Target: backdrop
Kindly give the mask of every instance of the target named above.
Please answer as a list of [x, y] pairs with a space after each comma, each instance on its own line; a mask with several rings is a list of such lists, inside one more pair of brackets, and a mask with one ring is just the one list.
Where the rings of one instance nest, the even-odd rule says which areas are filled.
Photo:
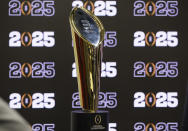
[[188, 31], [187, 26], [187, 0], [152, 0], [148, 1], [144, 0], [99, 0], [95, 1], [65, 0], [3, 0], [1, 6], [1, 42], [0, 46], [1, 62], [0, 66], [1, 72], [1, 89], [0, 96], [4, 98], [9, 104], [10, 108], [18, 110], [31, 124], [34, 131], [70, 131], [70, 112], [74, 110], [80, 110], [80, 106], [77, 85], [76, 74], [69, 21], [69, 13], [74, 6], [84, 6], [92, 11], [100, 18], [104, 25], [106, 32], [104, 44], [104, 56], [101, 73], [101, 89], [99, 105], [99, 110], [106, 110], [110, 111], [110, 116], [109, 131], [179, 131], [182, 125], [183, 116], [186, 92], [186, 86], [188, 73], [187, 70], [187, 43], [188, 39], [187, 35]]

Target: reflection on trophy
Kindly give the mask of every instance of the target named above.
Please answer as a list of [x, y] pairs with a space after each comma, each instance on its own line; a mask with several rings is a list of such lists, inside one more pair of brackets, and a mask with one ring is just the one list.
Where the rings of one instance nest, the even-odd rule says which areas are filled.
[[76, 65], [77, 75], [78, 86], [80, 99], [80, 103], [83, 111], [73, 111], [71, 118], [71, 131], [99, 131], [97, 130], [104, 131], [108, 130], [108, 111], [98, 111], [98, 99], [100, 87], [101, 64], [103, 52], [103, 43], [105, 31], [103, 26], [99, 19], [92, 13], [85, 8], [81, 8], [75, 7], [72, 11], [70, 15], [70, 22], [72, 34], [73, 43], [74, 47], [74, 53]]

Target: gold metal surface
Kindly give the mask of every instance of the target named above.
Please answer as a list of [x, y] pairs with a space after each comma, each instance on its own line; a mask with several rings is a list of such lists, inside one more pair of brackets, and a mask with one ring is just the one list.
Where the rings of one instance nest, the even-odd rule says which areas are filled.
[[[86, 9], [81, 7], [82, 8], [75, 7], [71, 12], [69, 19], [71, 27], [72, 35], [74, 49], [75, 63], [76, 61], [77, 78], [78, 86], [80, 99], [80, 103], [83, 110], [89, 112], [96, 112], [98, 108], [98, 99], [100, 87], [101, 66], [102, 57], [103, 53], [103, 43], [105, 31], [103, 26], [99, 19], [92, 13]], [[98, 43], [96, 44], [89, 42], [88, 39], [83, 36], [81, 32], [79, 32], [78, 27], [77, 29], [74, 19], [75, 12], [79, 9], [80, 9], [89, 15], [95, 22], [96, 23], [99, 30], [100, 39]]]

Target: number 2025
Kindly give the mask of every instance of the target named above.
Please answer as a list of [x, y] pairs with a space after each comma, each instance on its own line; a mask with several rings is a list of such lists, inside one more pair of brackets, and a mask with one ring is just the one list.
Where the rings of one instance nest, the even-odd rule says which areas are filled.
[[136, 92], [134, 95], [134, 107], [137, 108], [145, 108], [146, 106], [149, 107], [154, 107], [154, 106], [158, 108], [176, 108], [178, 105], [178, 93], [176, 92], [160, 92], [156, 93], [156, 95], [153, 93], [148, 93], [146, 96], [145, 93], [141, 92]]
[[[117, 73], [116, 62], [102, 62], [102, 64], [101, 68], [102, 66], [101, 71], [101, 77], [106, 77], [113, 78], [117, 76]], [[73, 70], [72, 71], [72, 77], [77, 77], [76, 69], [76, 65], [74, 62], [72, 65]]]
[[11, 64], [10, 62], [9, 69], [9, 78], [13, 79], [14, 78], [23, 78], [21, 77], [30, 78], [28, 77], [35, 78], [54, 78], [55, 76], [55, 63], [53, 62], [35, 62], [31, 64], [29, 63], [25, 63], [21, 65], [21, 63], [17, 62], [12, 62]]
[[176, 31], [167, 31], [169, 32], [162, 31], [158, 31], [156, 34], [152, 32], [145, 33], [142, 31], [136, 31], [134, 34], [134, 47], [143, 47], [147, 46], [152, 47], [152, 46], [161, 47], [177, 47], [178, 45], [178, 32]]
[[17, 31], [13, 31], [9, 33], [9, 47], [19, 47], [23, 46], [26, 47], [30, 46], [35, 47], [53, 47], [55, 44], [54, 32], [52, 31], [43, 31], [45, 32], [37, 31], [32, 32], [34, 33], [26, 32], [21, 33]]
[[31, 94], [26, 94], [22, 95], [18, 93], [12, 93], [12, 95], [11, 93], [9, 97], [10, 101], [9, 104], [10, 108], [19, 109], [23, 108], [22, 107], [26, 108], [30, 108], [30, 107], [34, 109], [41, 109], [43, 108], [50, 109], [55, 107], [55, 98], [54, 100], [55, 94], [53, 93], [43, 93], [45, 94], [39, 93], [34, 93], [31, 97]]
[[168, 62], [160, 61], [155, 64], [152, 62], [145, 63], [141, 61], [139, 61], [134, 63], [134, 71], [133, 76], [138, 78], [138, 77], [142, 78], [140, 77], [163, 77], [174, 78], [178, 76], [178, 62], [173, 62], [175, 61]]
[[89, 4], [87, 0], [84, 4], [83, 2], [79, 0], [75, 0], [74, 2], [73, 0], [72, 7], [77, 7], [75, 6], [81, 7], [83, 6], [87, 8], [88, 5], [90, 5], [90, 10], [97, 16], [116, 16], [117, 12], [116, 1], [105, 1], [107, 2], [100, 0], [94, 2], [94, 3], [91, 1], [89, 1]]
[[[103, 93], [105, 92], [101, 92], [100, 91], [99, 96], [98, 108], [108, 108], [112, 109], [116, 108], [118, 104], [117, 97], [117, 93], [115, 92], [109, 92]], [[79, 93], [77, 92], [73, 94], [72, 97], [73, 101], [72, 99], [72, 108], [81, 108], [80, 104], [80, 100]]]
[[33, 0], [32, 2], [28, 1], [19, 2], [21, 1], [19, 0], [11, 0], [9, 3], [9, 16], [30, 16], [28, 15], [35, 16], [54, 16], [55, 12], [55, 8], [54, 6], [55, 4], [53, 0], [42, 0], [44, 1], [38, 0]]
[[174, 1], [169, 1], [159, 0], [155, 3], [152, 1], [151, 0], [146, 2], [142, 0], [137, 0], [136, 2], [135, 0], [134, 7], [134, 16], [167, 16], [174, 17], [178, 15], [178, 10], [179, 12], [178, 5], [178, 1], [172, 0]]
[[134, 131], [178, 131], [178, 123], [176, 122], [157, 122], [156, 124], [152, 123], [147, 123], [147, 124], [143, 122], [138, 122], [134, 124]]

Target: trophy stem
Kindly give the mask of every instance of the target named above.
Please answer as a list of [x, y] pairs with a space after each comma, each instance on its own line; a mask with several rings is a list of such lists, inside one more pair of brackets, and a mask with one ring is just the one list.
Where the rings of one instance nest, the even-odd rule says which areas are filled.
[[98, 18], [91, 12], [84, 8], [77, 8], [77, 7], [72, 10], [70, 17], [70, 23], [71, 27], [75, 59], [77, 75], [78, 86], [80, 99], [80, 103], [83, 111], [71, 111], [71, 131], [108, 131], [109, 115], [108, 111], [97, 111], [98, 107], [99, 92], [100, 88], [101, 65], [103, 53], [104, 28]]
[[98, 18], [92, 13], [86, 9], [84, 8], [79, 8], [77, 7], [72, 10], [70, 17], [70, 22], [72, 34], [73, 43], [75, 60], [76, 65], [77, 77], [80, 100], [80, 103], [83, 110], [87, 112], [96, 112], [98, 108], [98, 101], [100, 86], [101, 64], [103, 52], [103, 51], [104, 30], [103, 26]]
[[96, 112], [98, 108], [98, 98], [100, 87], [100, 81], [101, 67], [100, 69], [101, 61], [102, 45], [101, 45], [97, 47], [92, 46], [86, 43], [75, 33], [74, 34], [74, 40], [76, 41], [74, 45], [74, 50], [75, 60], [77, 67], [77, 77], [80, 100], [80, 103], [82, 107], [83, 110], [87, 112]]

